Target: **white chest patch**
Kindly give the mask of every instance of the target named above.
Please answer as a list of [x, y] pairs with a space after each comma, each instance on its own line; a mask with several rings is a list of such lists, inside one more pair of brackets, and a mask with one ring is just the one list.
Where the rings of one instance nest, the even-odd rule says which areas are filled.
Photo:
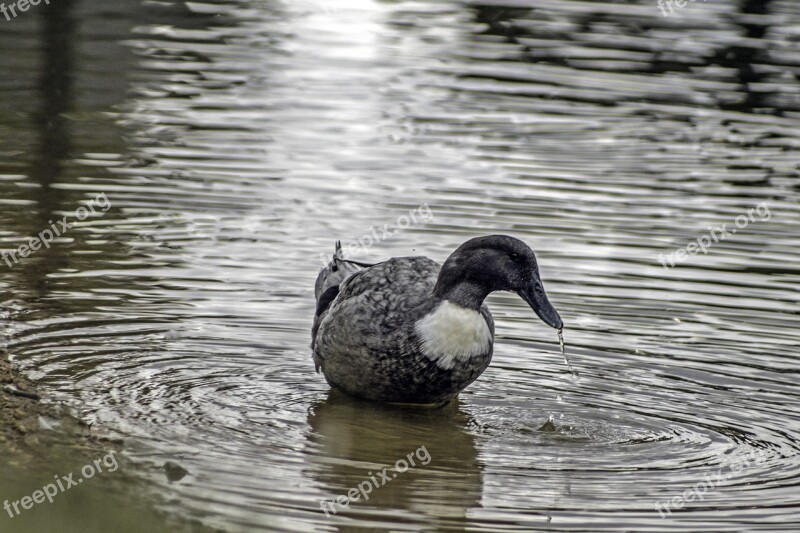
[[490, 348], [492, 341], [492, 334], [484, 317], [480, 312], [457, 305], [448, 301], [445, 301], [431, 313], [419, 320], [415, 325], [416, 333], [422, 341], [422, 352], [428, 358], [436, 362], [437, 366], [443, 369], [452, 369], [456, 363], [486, 353]]

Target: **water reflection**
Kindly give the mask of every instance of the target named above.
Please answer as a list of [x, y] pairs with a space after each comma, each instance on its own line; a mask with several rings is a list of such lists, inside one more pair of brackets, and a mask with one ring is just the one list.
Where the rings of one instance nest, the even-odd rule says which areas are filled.
[[[43, 18], [40, 35], [43, 43], [43, 59], [37, 97], [40, 107], [34, 118], [34, 129], [40, 133], [35, 154], [31, 159], [30, 180], [39, 185], [34, 190], [38, 213], [30, 222], [33, 238], [40, 231], [51, 226], [57, 211], [64, 203], [64, 190], [53, 186], [62, 180], [64, 163], [69, 159], [72, 149], [72, 137], [65, 114], [74, 109], [74, 62], [77, 21], [74, 14], [75, 1], [67, 0], [40, 11]], [[27, 278], [27, 284], [39, 298], [45, 297], [48, 290], [47, 275], [68, 264], [67, 256], [49, 247], [45, 247], [39, 251], [40, 259], [32, 266], [21, 270]]]
[[[314, 405], [309, 411], [308, 422], [310, 426], [308, 452], [311, 465], [309, 473], [331, 500], [342, 495], [385, 468], [391, 478], [395, 463], [413, 453], [418, 465], [404, 473], [397, 473], [389, 482], [378, 476], [379, 487], [369, 494], [367, 502], [362, 498], [349, 504], [349, 510], [336, 506], [337, 514], [330, 519], [342, 531], [360, 530], [365, 527], [377, 530], [400, 522], [410, 527], [414, 524], [432, 531], [465, 528], [468, 510], [480, 504], [483, 487], [483, 466], [479, 463], [472, 417], [456, 402], [443, 409], [418, 409], [406, 407], [386, 407], [351, 399], [336, 391], [331, 391], [324, 400]], [[348, 519], [364, 520], [358, 527], [347, 526]], [[388, 522], [376, 510], [387, 512], [394, 519]]]
[[769, 60], [768, 44], [758, 42], [766, 37], [770, 29], [770, 4], [772, 0], [741, 0], [740, 14], [737, 18], [742, 30], [742, 34], [748, 41], [744, 44], [733, 44], [718, 51], [713, 61], [717, 62], [722, 66], [738, 71], [739, 82], [742, 86], [745, 98], [740, 102], [727, 106], [723, 108], [746, 112], [759, 112], [766, 108], [771, 112], [779, 115], [783, 112], [774, 106], [770, 92], [759, 88], [760, 84], [768, 82], [774, 75], [758, 67], [759, 64]]

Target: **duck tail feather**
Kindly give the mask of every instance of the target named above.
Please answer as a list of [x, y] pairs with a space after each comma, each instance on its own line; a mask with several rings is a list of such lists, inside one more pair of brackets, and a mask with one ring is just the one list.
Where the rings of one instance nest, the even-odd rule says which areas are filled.
[[352, 274], [372, 265], [367, 263], [352, 261], [344, 258], [341, 241], [337, 240], [335, 246], [334, 254], [328, 263], [319, 273], [316, 281], [315, 290], [315, 297], [317, 304], [317, 314], [318, 316], [324, 312], [338, 293], [338, 289], [341, 283]]

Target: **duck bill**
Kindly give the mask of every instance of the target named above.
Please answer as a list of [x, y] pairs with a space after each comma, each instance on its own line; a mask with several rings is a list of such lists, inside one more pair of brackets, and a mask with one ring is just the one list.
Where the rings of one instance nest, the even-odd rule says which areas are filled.
[[535, 281], [528, 287], [518, 292], [521, 298], [527, 302], [541, 320], [550, 326], [556, 329], [563, 329], [563, 322], [557, 311], [549, 301], [543, 288], [540, 281]]

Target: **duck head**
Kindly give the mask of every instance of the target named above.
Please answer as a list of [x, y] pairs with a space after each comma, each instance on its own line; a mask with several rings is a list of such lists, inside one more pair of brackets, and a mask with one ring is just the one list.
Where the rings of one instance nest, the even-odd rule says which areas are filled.
[[506, 235], [492, 235], [470, 239], [464, 243], [450, 255], [441, 268], [434, 290], [434, 295], [465, 307], [478, 310], [489, 293], [496, 291], [510, 291], [515, 292], [526, 301], [543, 322], [554, 328], [561, 329], [564, 325], [558, 313], [547, 298], [539, 273], [536, 258], [533, 251], [521, 240]]

